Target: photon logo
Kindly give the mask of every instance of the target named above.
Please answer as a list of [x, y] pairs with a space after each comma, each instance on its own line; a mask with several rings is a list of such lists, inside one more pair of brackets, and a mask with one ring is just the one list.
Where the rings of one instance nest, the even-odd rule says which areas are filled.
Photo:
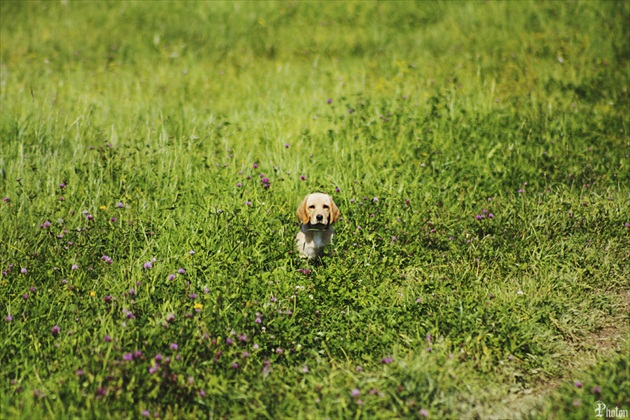
[[616, 405], [614, 409], [609, 409], [604, 402], [600, 401], [596, 401], [594, 405], [594, 409], [596, 417], [617, 418], [628, 418], [629, 414], [628, 410], [619, 409]]

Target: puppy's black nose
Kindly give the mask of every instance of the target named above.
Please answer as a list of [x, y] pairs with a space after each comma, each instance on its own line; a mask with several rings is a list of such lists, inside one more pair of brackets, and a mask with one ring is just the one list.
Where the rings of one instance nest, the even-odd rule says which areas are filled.
[[323, 215], [319, 214], [317, 215], [316, 216], [316, 220], [318, 221], [322, 221], [323, 219]]

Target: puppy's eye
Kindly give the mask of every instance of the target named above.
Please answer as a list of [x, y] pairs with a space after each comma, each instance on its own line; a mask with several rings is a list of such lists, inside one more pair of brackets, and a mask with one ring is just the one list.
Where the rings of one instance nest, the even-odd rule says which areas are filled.
[[309, 208], [311, 209], [315, 209], [315, 205], [310, 205]]
[[329, 209], [329, 206], [327, 205], [323, 205], [324, 210], [325, 209]]

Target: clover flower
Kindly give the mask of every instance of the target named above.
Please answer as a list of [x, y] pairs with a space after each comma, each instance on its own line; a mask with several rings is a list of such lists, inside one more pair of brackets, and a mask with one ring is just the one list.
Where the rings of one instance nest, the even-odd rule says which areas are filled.
[[52, 335], [56, 336], [57, 335], [58, 335], [60, 331], [60, 327], [56, 325], [52, 327], [51, 331]]

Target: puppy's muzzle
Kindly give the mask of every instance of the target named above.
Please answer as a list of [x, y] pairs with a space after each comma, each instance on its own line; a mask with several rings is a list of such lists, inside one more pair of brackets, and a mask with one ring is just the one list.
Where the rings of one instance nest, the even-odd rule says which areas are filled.
[[323, 215], [319, 214], [317, 216], [316, 214], [316, 219], [318, 223], [321, 223], [323, 221], [324, 217]]

